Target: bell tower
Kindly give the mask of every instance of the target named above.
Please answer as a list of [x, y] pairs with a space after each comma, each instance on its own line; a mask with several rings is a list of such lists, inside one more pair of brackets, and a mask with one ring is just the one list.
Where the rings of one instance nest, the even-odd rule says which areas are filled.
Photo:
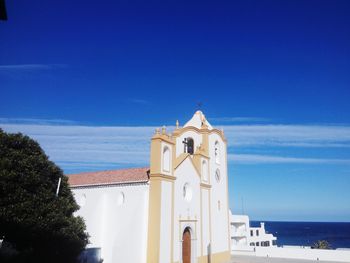
[[171, 234], [172, 232], [174, 207], [173, 209], [174, 183], [175, 142], [171, 135], [166, 133], [166, 129], [164, 126], [160, 129], [156, 129], [155, 133], [151, 140], [150, 173], [150, 184], [149, 207], [148, 230], [147, 262], [166, 262], [170, 260], [172, 255], [167, 255], [164, 251], [160, 249], [161, 245], [161, 241], [170, 245], [173, 239]]

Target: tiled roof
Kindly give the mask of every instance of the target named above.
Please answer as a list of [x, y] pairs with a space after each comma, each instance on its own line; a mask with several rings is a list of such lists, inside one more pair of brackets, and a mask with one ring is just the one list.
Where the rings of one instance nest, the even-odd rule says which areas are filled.
[[68, 180], [70, 187], [84, 186], [95, 185], [118, 184], [128, 183], [147, 182], [149, 179], [149, 170], [148, 166], [143, 168], [134, 168], [117, 170], [113, 170], [93, 172], [83, 172], [83, 173], [67, 175], [69, 179]]

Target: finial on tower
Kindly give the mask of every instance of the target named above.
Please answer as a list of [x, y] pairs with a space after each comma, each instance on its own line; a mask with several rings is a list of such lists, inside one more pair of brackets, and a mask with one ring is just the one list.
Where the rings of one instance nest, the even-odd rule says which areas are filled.
[[166, 134], [166, 127], [164, 125], [162, 128], [162, 133], [163, 135]]
[[176, 129], [180, 128], [179, 127], [179, 122], [180, 121], [176, 120]]

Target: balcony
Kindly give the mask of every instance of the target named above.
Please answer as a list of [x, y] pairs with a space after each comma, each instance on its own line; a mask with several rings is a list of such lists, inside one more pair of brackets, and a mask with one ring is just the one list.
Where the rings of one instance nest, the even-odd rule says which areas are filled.
[[246, 237], [247, 236], [247, 232], [245, 231], [237, 231], [232, 233], [232, 237]]

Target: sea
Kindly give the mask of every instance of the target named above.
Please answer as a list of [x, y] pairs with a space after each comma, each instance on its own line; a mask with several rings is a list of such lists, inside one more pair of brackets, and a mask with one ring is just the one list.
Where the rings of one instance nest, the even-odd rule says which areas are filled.
[[[277, 245], [280, 246], [285, 245], [308, 246], [312, 246], [316, 241], [321, 240], [326, 240], [330, 244], [333, 249], [340, 248], [350, 248], [350, 222], [343, 223], [337, 222], [288, 222], [268, 221], [264, 221], [265, 225], [265, 230], [270, 233], [277, 237]], [[254, 227], [260, 226], [260, 221], [251, 221], [250, 224]]]

